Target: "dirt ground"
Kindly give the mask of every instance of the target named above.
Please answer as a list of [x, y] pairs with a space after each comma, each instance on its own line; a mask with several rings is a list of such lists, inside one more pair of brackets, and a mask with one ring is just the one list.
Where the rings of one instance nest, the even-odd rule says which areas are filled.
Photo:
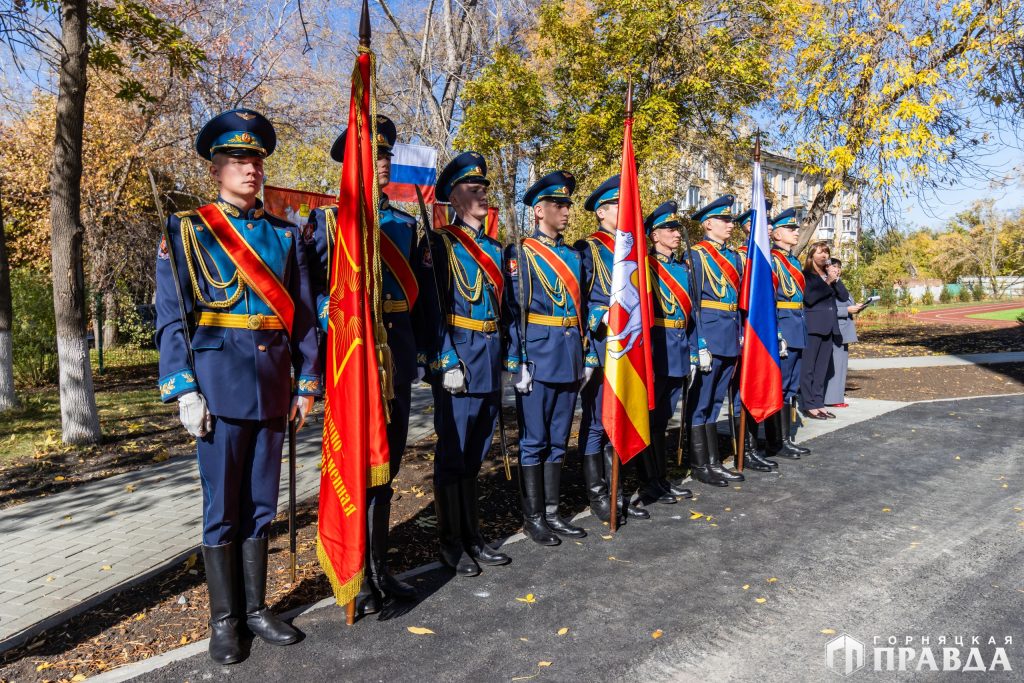
[[849, 371], [847, 382], [847, 397], [901, 401], [937, 399], [1005, 394], [1024, 392], [1024, 363], [1006, 363], [996, 365], [911, 368], [895, 370]]

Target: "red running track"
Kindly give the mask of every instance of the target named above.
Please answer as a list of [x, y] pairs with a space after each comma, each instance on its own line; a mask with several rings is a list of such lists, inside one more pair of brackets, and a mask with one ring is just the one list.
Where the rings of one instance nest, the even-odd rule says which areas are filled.
[[1024, 300], [1018, 299], [996, 303], [978, 304], [970, 306], [931, 310], [918, 313], [914, 316], [915, 319], [928, 322], [954, 324], [971, 324], [998, 328], [1019, 326], [1016, 321], [988, 320], [967, 317], [972, 314], [982, 313], [1018, 308], [1024, 306]]

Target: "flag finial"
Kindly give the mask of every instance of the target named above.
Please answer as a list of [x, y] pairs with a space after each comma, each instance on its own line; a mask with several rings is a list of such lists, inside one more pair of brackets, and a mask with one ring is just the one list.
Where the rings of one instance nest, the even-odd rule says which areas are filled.
[[363, 47], [369, 47], [371, 40], [371, 32], [368, 5], [368, 0], [363, 0], [362, 5], [359, 27], [359, 45]]

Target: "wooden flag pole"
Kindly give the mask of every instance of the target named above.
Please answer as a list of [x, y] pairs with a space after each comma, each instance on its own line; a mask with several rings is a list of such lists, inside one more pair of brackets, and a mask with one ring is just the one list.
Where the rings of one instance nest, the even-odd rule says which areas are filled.
[[[610, 515], [609, 520], [610, 529], [613, 533], [617, 531], [619, 510], [618, 509], [618, 494], [620, 470], [619, 456], [610, 444], [605, 447], [611, 451], [611, 468], [609, 492]], [[624, 503], [628, 505], [628, 500]]]
[[[741, 407], [739, 419], [739, 427], [738, 432], [735, 436], [736, 440], [736, 446], [735, 455], [737, 470], [743, 472], [745, 449], [745, 441], [747, 425], [747, 410], [743, 407], [741, 401]], [[754, 163], [759, 163], [761, 159], [761, 133], [759, 129], [755, 132]], [[756, 229], [756, 219], [752, 225], [752, 229]], [[739, 389], [739, 381], [736, 382], [737, 392]], [[756, 432], [754, 436], [756, 441]]]

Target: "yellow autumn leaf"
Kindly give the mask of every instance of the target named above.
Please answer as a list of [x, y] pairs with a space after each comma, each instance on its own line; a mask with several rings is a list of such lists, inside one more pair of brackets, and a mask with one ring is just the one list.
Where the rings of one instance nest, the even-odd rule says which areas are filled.
[[744, 584], [742, 587], [743, 590], [748, 590], [750, 587], [750, 585], [748, 584]]
[[653, 631], [651, 635], [652, 639], [657, 639], [663, 636], [663, 631], [660, 629], [656, 629], [658, 630]]
[[49, 662], [42, 662], [44, 663], [40, 663], [36, 668], [37, 673], [38, 672], [42, 671], [51, 667], [53, 665]]
[[602, 535], [602, 539], [606, 540], [610, 540], [614, 537], [611, 535]]
[[766, 598], [762, 597], [760, 597], [755, 599], [755, 602], [759, 604], [762, 604], [766, 602]]
[[54, 480], [59, 482], [65, 480], [65, 477], [60, 475], [54, 477]]
[[532, 604], [536, 602], [535, 596], [531, 593], [521, 598], [516, 598], [517, 601], [523, 602], [528, 604]]
[[724, 510], [726, 512], [731, 512], [732, 510], [732, 508], [730, 507], [725, 507]]
[[82, 673], [78, 673], [73, 677], [71, 679], [72, 682], [77, 683], [83, 681], [87, 679], [86, 675]]
[[186, 559], [184, 567], [186, 570], [191, 569], [195, 566], [197, 562], [198, 554], [194, 553]]
[[562, 636], [566, 635], [567, 634], [569, 630], [567, 627], [562, 627], [564, 628], [560, 628], [557, 632], [557, 635]]
[[140, 613], [135, 616], [134, 621], [139, 621], [144, 620], [146, 616], [145, 613]]
[[[50, 575], [46, 578], [46, 582], [53, 582], [56, 578], [55, 576], [51, 575]], [[1021, 524], [1024, 525], [1024, 523]]]
[[820, 631], [822, 634], [829, 635], [833, 635], [837, 632], [833, 629], [829, 628], [825, 628]]
[[101, 567], [101, 571], [110, 571], [112, 568], [112, 566], [110, 565], [104, 565]]
[[137, 487], [135, 484], [126, 484], [124, 488], [125, 491], [130, 493], [135, 491]]
[[434, 634], [435, 632], [428, 628], [424, 627], [412, 626], [407, 627], [407, 629], [410, 633], [417, 635], [421, 635]]
[[961, 459], [960, 456], [955, 456], [954, 460], [959, 460]]
[[553, 662], [547, 661], [541, 661], [539, 662], [538, 663], [538, 667], [550, 667], [552, 663]]
[[696, 520], [701, 518], [704, 516], [703, 513], [698, 512], [694, 510], [690, 510], [690, 519], [692, 520]]
[[188, 644], [189, 640], [187, 635], [182, 635], [180, 641], [178, 642], [182, 645]]
[[887, 507], [881, 509], [882, 512], [885, 513], [891, 512], [891, 509]]
[[771, 577], [767, 579], [768, 584], [769, 583], [773, 583], [777, 582], [777, 578], [775, 577]]

